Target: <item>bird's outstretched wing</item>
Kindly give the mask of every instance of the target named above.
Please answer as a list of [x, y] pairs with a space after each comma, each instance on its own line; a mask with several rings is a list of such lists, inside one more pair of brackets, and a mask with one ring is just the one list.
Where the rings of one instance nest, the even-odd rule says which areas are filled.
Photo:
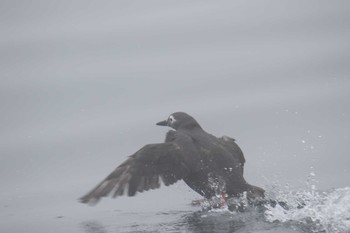
[[184, 157], [181, 149], [175, 142], [167, 142], [169, 143], [150, 144], [146, 145], [134, 154], [132, 155], [92, 190], [84, 196], [80, 198], [80, 202], [93, 204], [98, 202], [101, 197], [104, 197], [110, 194], [115, 198], [124, 194], [127, 189], [127, 196], [134, 196], [138, 192], [142, 192], [151, 189], [155, 189], [160, 187], [160, 181], [161, 179], [166, 186], [173, 184], [186, 176], [190, 172], [184, 162]]
[[220, 139], [226, 144], [224, 145], [228, 145], [228, 148], [233, 156], [237, 159], [240, 164], [241, 169], [241, 173], [243, 176], [244, 169], [245, 159], [242, 151], [238, 145], [236, 144], [235, 139], [232, 138], [227, 136], [222, 136], [224, 137], [218, 138]]

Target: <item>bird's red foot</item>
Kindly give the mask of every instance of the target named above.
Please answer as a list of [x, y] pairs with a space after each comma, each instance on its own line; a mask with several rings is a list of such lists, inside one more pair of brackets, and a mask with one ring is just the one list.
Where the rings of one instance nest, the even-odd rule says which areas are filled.
[[222, 192], [219, 198], [220, 198], [219, 201], [219, 208], [225, 208], [223, 207], [227, 206], [228, 195], [224, 192]]

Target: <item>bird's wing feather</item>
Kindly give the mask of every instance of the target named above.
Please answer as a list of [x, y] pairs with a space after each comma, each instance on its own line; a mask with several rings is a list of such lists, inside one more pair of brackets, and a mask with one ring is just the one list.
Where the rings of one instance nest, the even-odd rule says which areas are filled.
[[160, 179], [167, 186], [172, 184], [185, 177], [190, 172], [184, 161], [184, 157], [181, 148], [174, 142], [169, 143], [148, 144], [132, 155], [92, 190], [84, 196], [80, 198], [80, 202], [94, 204], [102, 197], [112, 194], [113, 197], [122, 196], [127, 189], [128, 196], [134, 196], [138, 192], [142, 192], [151, 189], [155, 189], [160, 187]]

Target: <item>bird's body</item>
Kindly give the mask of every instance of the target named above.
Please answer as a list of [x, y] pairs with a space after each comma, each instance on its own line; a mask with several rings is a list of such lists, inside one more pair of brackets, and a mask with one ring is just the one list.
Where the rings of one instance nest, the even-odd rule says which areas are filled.
[[182, 179], [190, 187], [205, 198], [210, 198], [223, 193], [230, 197], [239, 195], [246, 191], [249, 198], [264, 197], [264, 190], [258, 187], [250, 185], [246, 182], [243, 176], [243, 169], [245, 161], [242, 151], [235, 142], [235, 140], [226, 136], [218, 138], [204, 131], [194, 118], [183, 112], [178, 112], [170, 115], [168, 120], [157, 123], [158, 125], [169, 126], [175, 129], [168, 132], [164, 143], [152, 144], [148, 144], [132, 155], [123, 163], [119, 166], [104, 180], [91, 191], [80, 199], [83, 203], [93, 203], [97, 201], [102, 197], [112, 193], [113, 197], [125, 194], [126, 189], [129, 196], [133, 196], [137, 192], [142, 192], [151, 189], [159, 188], [161, 179], [165, 185], [170, 185]]

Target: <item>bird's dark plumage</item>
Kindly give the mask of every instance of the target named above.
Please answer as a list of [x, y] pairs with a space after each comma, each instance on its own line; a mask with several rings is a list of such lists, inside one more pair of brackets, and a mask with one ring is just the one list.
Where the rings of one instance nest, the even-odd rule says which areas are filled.
[[188, 186], [204, 197], [209, 198], [219, 194], [224, 193], [230, 196], [236, 196], [246, 192], [250, 198], [260, 197], [264, 197], [264, 190], [258, 187], [250, 185], [246, 182], [243, 176], [243, 170], [245, 159], [241, 150], [232, 138], [225, 136], [218, 138], [204, 131], [195, 119], [189, 115], [183, 112], [177, 112], [170, 115], [167, 120], [157, 123], [157, 125], [168, 126], [174, 129], [167, 132], [165, 143], [152, 144], [148, 144], [132, 155], [92, 190], [79, 199], [84, 203], [96, 203], [100, 198], [110, 194], [114, 197], [122, 195], [126, 193], [130, 196], [134, 196], [137, 192], [141, 192], [160, 187], [161, 181], [167, 186], [173, 184], [179, 180], [183, 179]]

